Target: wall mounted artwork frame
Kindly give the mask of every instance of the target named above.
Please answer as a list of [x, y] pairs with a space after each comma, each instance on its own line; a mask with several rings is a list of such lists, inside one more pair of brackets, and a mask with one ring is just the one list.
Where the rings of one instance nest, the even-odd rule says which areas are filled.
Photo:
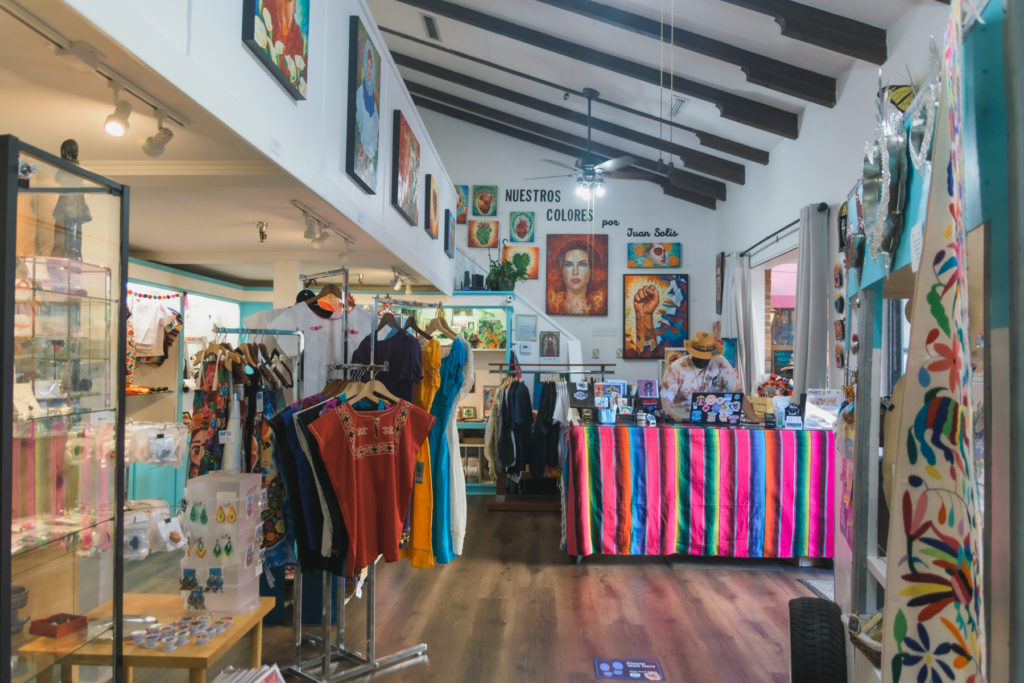
[[454, 259], [455, 255], [455, 232], [456, 232], [454, 216], [453, 212], [449, 209], [445, 209], [445, 228], [444, 251], [448, 258]]
[[502, 250], [502, 261], [511, 261], [518, 254], [525, 254], [529, 260], [526, 273], [526, 280], [535, 280], [539, 279], [540, 254], [540, 250], [538, 246], [521, 245], [509, 245], [505, 244]]
[[543, 331], [539, 333], [540, 358], [556, 358], [560, 356], [560, 333], [557, 331]]
[[719, 252], [716, 257], [715, 284], [715, 311], [717, 315], [721, 315], [723, 307], [723, 297], [725, 266], [725, 251]]
[[474, 248], [495, 248], [499, 245], [498, 234], [500, 226], [497, 220], [469, 220], [468, 224], [467, 241], [467, 246]]
[[[242, 41], [258, 60], [262, 63], [294, 100], [306, 100], [306, 77], [308, 70], [309, 0], [295, 0], [295, 11], [289, 18], [278, 11], [284, 5], [276, 0], [243, 0]], [[276, 48], [277, 43], [282, 46], [279, 53]]]
[[376, 194], [378, 185], [380, 108], [381, 100], [381, 56], [359, 16], [352, 16], [350, 20], [348, 86], [348, 97], [345, 171], [362, 189], [371, 194]]
[[498, 187], [494, 185], [474, 185], [471, 199], [472, 207], [472, 215], [477, 216], [496, 216], [498, 203]]
[[623, 280], [623, 359], [655, 359], [664, 357], [666, 348], [680, 347], [688, 337], [688, 276], [684, 274], [625, 274]]
[[469, 185], [454, 185], [457, 197], [456, 216], [456, 224], [466, 224], [469, 201]]
[[627, 246], [627, 269], [647, 269], [680, 268], [682, 264], [681, 242], [647, 242], [641, 243], [629, 242]]
[[394, 110], [393, 119], [392, 188], [391, 203], [409, 224], [415, 227], [418, 223], [419, 191], [419, 174], [420, 144], [401, 110]]
[[531, 243], [535, 241], [535, 212], [531, 211], [512, 211], [510, 214], [509, 230], [510, 234], [509, 238], [511, 242], [526, 243]]
[[434, 239], [438, 239], [440, 231], [440, 217], [439, 186], [435, 176], [431, 174], [426, 174], [425, 179], [425, 199], [426, 203], [425, 212], [425, 222], [424, 227], [427, 233]]
[[549, 315], [588, 316], [606, 316], [608, 312], [608, 234], [547, 234], [545, 312]]
[[516, 314], [516, 341], [533, 341], [537, 339], [537, 316], [532, 314]]

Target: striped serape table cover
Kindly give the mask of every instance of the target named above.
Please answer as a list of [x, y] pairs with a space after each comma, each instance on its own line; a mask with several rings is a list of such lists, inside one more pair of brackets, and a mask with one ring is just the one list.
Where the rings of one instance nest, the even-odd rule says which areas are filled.
[[833, 487], [834, 437], [830, 431], [765, 430], [584, 425], [569, 427], [569, 452], [563, 472], [563, 498], [564, 548], [569, 555], [608, 554], [655, 555], [679, 554], [742, 557], [831, 557], [833, 553], [834, 491]]

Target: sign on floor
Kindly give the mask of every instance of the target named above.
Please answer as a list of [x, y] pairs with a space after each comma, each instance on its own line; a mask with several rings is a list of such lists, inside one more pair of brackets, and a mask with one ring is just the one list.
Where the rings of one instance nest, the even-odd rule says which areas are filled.
[[596, 679], [602, 680], [664, 681], [665, 679], [658, 660], [616, 659], [594, 659]]

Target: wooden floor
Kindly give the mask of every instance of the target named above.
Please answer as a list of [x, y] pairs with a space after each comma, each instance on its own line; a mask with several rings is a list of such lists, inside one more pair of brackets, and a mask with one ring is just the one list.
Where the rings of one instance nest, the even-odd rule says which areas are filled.
[[[558, 549], [560, 522], [558, 513], [487, 512], [485, 496], [470, 496], [466, 553], [449, 566], [417, 571], [405, 563], [378, 565], [376, 625], [378, 657], [420, 642], [428, 644], [427, 656], [359, 680], [389, 681], [498, 682], [595, 681], [593, 658], [658, 659], [669, 682], [735, 682], [788, 681], [788, 600], [812, 594], [798, 578], [829, 578], [832, 572], [773, 561], [675, 557], [667, 558], [592, 556], [575, 566]], [[167, 593], [166, 584], [175, 582], [177, 562], [168, 562], [166, 553], [129, 566], [128, 589]], [[284, 666], [293, 662], [291, 626], [265, 627], [263, 659]], [[365, 606], [355, 599], [347, 607], [347, 645], [365, 650]], [[188, 680], [184, 673], [136, 670], [136, 683]], [[211, 673], [210, 680], [227, 664], [244, 666], [247, 659], [244, 641], [226, 655]]]

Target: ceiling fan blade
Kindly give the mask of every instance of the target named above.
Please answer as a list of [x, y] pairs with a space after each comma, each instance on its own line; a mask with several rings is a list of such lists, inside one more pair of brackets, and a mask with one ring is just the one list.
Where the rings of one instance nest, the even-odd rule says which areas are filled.
[[596, 170], [606, 173], [608, 173], [632, 164], [637, 160], [631, 156], [627, 155], [605, 161], [595, 167]]
[[563, 162], [551, 159], [542, 159], [541, 161], [555, 165], [564, 168], [571, 170], [576, 170], [577, 166], [570, 165]]
[[565, 177], [572, 177], [576, 175], [575, 173], [571, 174], [562, 174], [546, 176], [534, 177], [523, 178], [523, 180], [530, 180], [545, 179]]
[[614, 179], [636, 179], [647, 180], [652, 178], [653, 174], [643, 171], [633, 171], [627, 170], [625, 171], [619, 171], [602, 174], [604, 177]]

